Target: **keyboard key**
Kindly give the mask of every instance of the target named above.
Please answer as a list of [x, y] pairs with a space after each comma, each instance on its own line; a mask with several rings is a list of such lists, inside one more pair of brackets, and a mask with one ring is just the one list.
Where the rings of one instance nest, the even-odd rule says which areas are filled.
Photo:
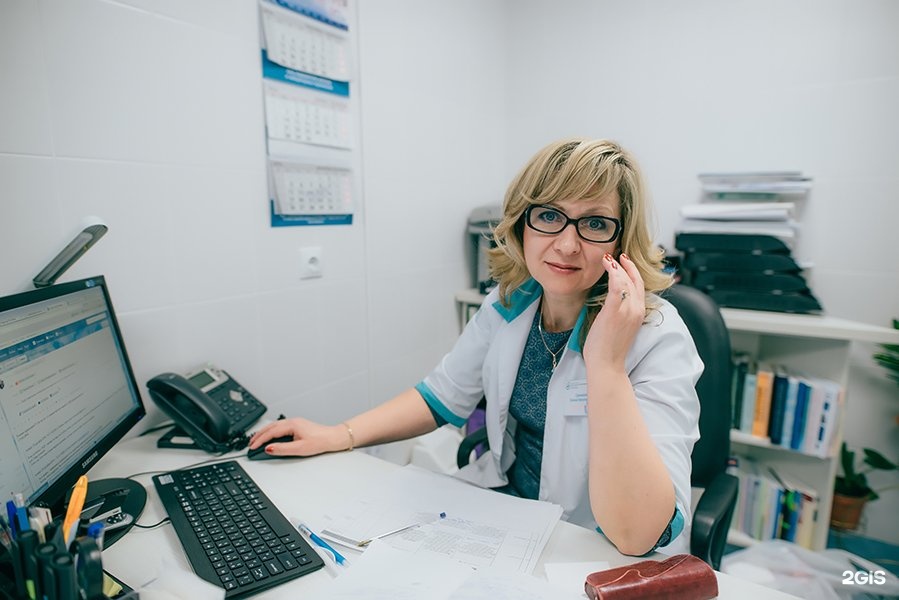
[[284, 570], [280, 564], [280, 562], [276, 560], [269, 560], [264, 562], [265, 566], [271, 575], [276, 575], [282, 573]]

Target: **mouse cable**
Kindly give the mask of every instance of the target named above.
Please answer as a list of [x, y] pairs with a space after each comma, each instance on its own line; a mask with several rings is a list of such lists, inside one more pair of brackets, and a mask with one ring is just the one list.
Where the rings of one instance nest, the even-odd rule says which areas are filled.
[[158, 527], [172, 521], [171, 520], [170, 517], [167, 517], [154, 524], [150, 525], [142, 525], [138, 523], [133, 523], [133, 526], [138, 528], [145, 529], [152, 529]]

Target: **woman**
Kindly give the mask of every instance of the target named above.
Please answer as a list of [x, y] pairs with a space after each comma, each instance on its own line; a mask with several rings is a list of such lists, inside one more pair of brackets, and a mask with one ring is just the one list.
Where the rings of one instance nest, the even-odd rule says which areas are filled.
[[493, 233], [497, 244], [490, 257], [492, 275], [499, 282], [443, 361], [422, 382], [382, 405], [335, 426], [325, 426], [298, 418], [270, 423], [251, 438], [252, 449], [275, 437], [289, 435], [294, 441], [268, 446], [267, 452], [284, 455], [309, 455], [398, 440], [426, 433], [447, 422], [461, 427], [482, 398], [486, 396], [489, 451], [459, 473], [460, 478], [521, 496], [554, 502], [563, 506], [563, 519], [600, 530], [623, 554], [640, 555], [664, 545], [671, 552], [686, 551], [688, 535], [681, 535], [690, 519], [690, 454], [698, 433], [699, 404], [693, 387], [703, 368], [691, 338], [675, 309], [655, 294], [672, 283], [660, 270], [660, 252], [652, 244], [648, 226], [648, 205], [635, 161], [619, 146], [611, 141], [573, 139], [552, 143], [537, 153], [511, 183], [504, 201], [504, 217]]

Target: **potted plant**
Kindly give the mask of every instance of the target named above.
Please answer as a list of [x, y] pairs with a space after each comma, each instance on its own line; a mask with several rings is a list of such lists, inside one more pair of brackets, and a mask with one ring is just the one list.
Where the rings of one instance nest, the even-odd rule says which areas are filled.
[[[871, 488], [867, 480], [867, 474], [874, 470], [895, 470], [899, 467], [875, 450], [868, 448], [863, 448], [865, 469], [857, 470], [855, 466], [855, 452], [850, 450], [844, 440], [841, 447], [841, 462], [843, 474], [835, 478], [834, 495], [831, 516], [831, 525], [836, 528], [853, 530], [857, 528], [864, 507], [867, 501], [876, 500], [879, 496], [878, 492]], [[899, 487], [899, 485], [894, 485], [878, 490], [883, 491], [892, 487]]]

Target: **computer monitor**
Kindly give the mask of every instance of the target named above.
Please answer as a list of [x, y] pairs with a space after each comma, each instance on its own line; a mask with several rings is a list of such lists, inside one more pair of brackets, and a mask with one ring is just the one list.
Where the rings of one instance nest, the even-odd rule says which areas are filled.
[[[60, 517], [70, 488], [146, 414], [129, 361], [104, 278], [99, 276], [0, 298], [0, 498], [9, 499], [13, 493], [22, 493], [27, 506], [48, 506]], [[89, 481], [87, 506], [117, 507], [136, 520], [147, 498], [143, 486], [129, 480]], [[107, 545], [119, 536], [105, 539]]]

